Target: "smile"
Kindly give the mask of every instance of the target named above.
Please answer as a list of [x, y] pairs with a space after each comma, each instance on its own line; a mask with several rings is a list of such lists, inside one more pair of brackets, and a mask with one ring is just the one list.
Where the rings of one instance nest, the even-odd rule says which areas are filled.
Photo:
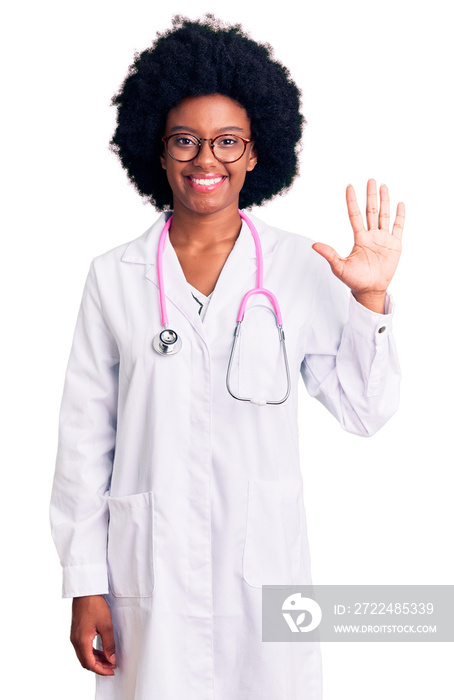
[[204, 192], [210, 192], [220, 187], [226, 178], [226, 176], [221, 176], [220, 175], [210, 178], [197, 178], [193, 176], [185, 176], [186, 179], [193, 188], [199, 191]]
[[211, 185], [216, 184], [222, 180], [224, 178], [220, 177], [211, 179], [198, 179], [190, 177], [191, 181], [197, 184], [202, 185]]

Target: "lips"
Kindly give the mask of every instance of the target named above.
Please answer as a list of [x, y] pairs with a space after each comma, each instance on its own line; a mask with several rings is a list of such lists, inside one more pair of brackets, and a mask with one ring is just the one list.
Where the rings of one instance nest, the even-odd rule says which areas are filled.
[[203, 174], [199, 175], [193, 175], [185, 176], [186, 181], [187, 180], [191, 187], [200, 192], [211, 192], [217, 189], [222, 186], [223, 182], [226, 180], [226, 176], [219, 174]]

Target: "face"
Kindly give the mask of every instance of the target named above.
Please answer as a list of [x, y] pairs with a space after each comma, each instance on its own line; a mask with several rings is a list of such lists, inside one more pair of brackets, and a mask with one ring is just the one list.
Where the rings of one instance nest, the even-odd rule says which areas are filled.
[[[173, 195], [174, 212], [185, 210], [200, 214], [212, 214], [230, 207], [238, 209], [239, 195], [247, 173], [255, 167], [257, 160], [252, 142], [247, 144], [245, 154], [235, 163], [222, 163], [215, 158], [209, 142], [203, 141], [198, 156], [189, 162], [180, 162], [171, 158], [166, 149], [161, 157], [161, 163], [166, 172]], [[188, 132], [200, 138], [211, 139], [225, 133], [232, 133], [245, 138], [251, 138], [250, 121], [244, 108], [232, 99], [222, 95], [211, 95], [186, 98], [169, 112], [166, 123], [165, 136], [180, 132]]]

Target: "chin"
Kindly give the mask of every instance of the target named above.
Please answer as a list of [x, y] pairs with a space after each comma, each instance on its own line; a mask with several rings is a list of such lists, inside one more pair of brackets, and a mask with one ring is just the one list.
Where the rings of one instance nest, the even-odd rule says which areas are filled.
[[202, 215], [210, 215], [224, 210], [227, 208], [234, 206], [238, 209], [238, 203], [233, 201], [229, 202], [225, 201], [221, 202], [217, 199], [207, 196], [205, 196], [191, 202], [184, 203], [183, 206], [186, 210]]

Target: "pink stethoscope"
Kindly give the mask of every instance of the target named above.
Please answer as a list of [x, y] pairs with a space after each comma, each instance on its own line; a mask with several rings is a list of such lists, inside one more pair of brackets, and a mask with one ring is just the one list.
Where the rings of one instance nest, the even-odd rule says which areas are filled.
[[[289, 397], [291, 385], [282, 319], [278, 302], [274, 294], [263, 287], [263, 255], [259, 236], [255, 226], [243, 211], [239, 210], [239, 215], [247, 224], [254, 239], [256, 249], [257, 269], [257, 278], [256, 287], [247, 292], [244, 296], [239, 309], [228, 366], [226, 378], [227, 389], [233, 398], [243, 401], [248, 401], [256, 405], [281, 404]], [[287, 380], [287, 389], [284, 397], [279, 400], [268, 400], [261, 398], [247, 398], [235, 394], [230, 387], [230, 372], [235, 349], [244, 317], [246, 304], [251, 296], [257, 294], [265, 294], [270, 300], [274, 309], [285, 365]], [[161, 315], [163, 330], [153, 338], [153, 347], [160, 355], [174, 355], [182, 348], [182, 340], [175, 331], [168, 328], [168, 321], [165, 297], [162, 263], [163, 252], [173, 216], [173, 214], [167, 221], [160, 235], [157, 256], [157, 268]]]

